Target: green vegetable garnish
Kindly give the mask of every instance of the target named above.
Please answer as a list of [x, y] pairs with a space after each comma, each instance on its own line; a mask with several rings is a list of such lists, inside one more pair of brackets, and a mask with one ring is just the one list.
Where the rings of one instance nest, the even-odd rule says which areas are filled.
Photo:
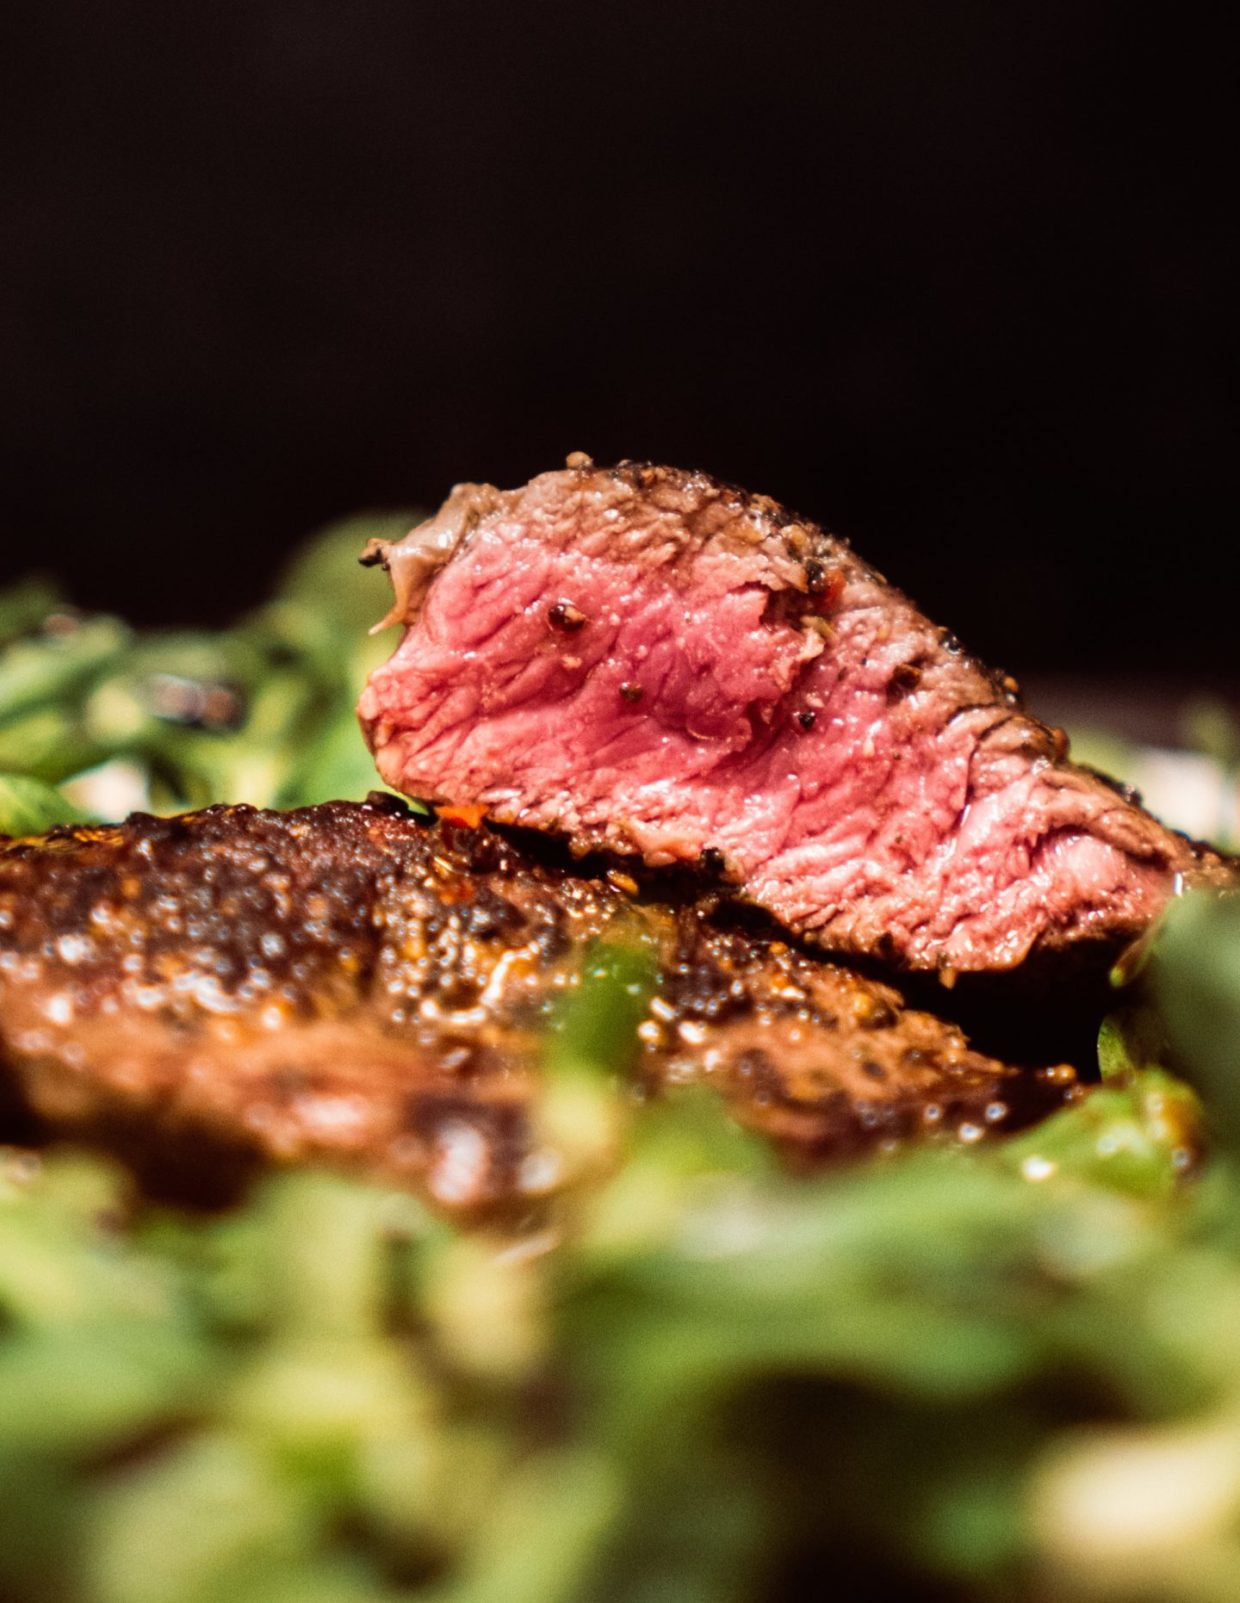
[[0, 772], [0, 835], [20, 836], [41, 833], [56, 825], [81, 821], [85, 815], [55, 788], [28, 774]]

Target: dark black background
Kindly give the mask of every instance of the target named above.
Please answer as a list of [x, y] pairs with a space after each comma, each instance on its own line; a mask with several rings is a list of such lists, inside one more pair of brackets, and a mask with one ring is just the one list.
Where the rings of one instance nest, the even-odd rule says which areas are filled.
[[1046, 0], [967, 5], [437, 4], [255, 0], [235, 5], [124, 4], [7, 5], [1, 19], [0, 493], [5, 577], [36, 562], [62, 571], [83, 603], [119, 607], [138, 619], [223, 621], [260, 596], [287, 549], [310, 526], [362, 505], [435, 501], [460, 477], [513, 483], [577, 450], [696, 464], [787, 501], [836, 528], [975, 647], [1014, 668], [1114, 668], [1230, 678], [1235, 668], [1234, 328], [1236, 177], [1228, 125], [1235, 59], [1182, 12]]

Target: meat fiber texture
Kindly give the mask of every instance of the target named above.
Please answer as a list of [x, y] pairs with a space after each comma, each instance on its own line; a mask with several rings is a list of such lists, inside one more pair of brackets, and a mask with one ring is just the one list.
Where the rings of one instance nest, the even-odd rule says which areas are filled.
[[157, 1183], [192, 1187], [264, 1163], [323, 1162], [407, 1181], [445, 1209], [472, 1211], [531, 1202], [564, 1183], [563, 1155], [540, 1134], [539, 1097], [549, 1024], [600, 938], [645, 945], [656, 981], [628, 1063], [620, 1040], [615, 1067], [648, 1093], [694, 1084], [716, 1087], [734, 1115], [798, 1165], [918, 1138], [972, 1141], [1016, 1126], [1077, 1093], [1070, 1068], [1021, 1073], [971, 1049], [959, 1030], [908, 1008], [891, 988], [804, 956], [781, 941], [712, 918], [713, 900], [657, 905], [603, 872], [589, 878], [535, 861], [489, 830], [411, 817], [395, 797], [378, 795], [368, 804], [331, 803], [286, 814], [225, 806], [167, 821], [139, 815], [122, 825], [67, 830], [0, 846], [0, 1065], [49, 1128], [116, 1148]]
[[696, 473], [629, 463], [608, 470], [575, 458], [512, 492], [460, 485], [434, 520], [369, 556], [389, 566], [405, 636], [392, 658], [369, 678], [358, 711], [384, 780], [406, 794], [481, 807], [495, 820], [560, 833], [577, 847], [639, 854], [648, 864], [703, 863], [793, 931], [839, 954], [863, 954], [911, 970], [1007, 970], [1037, 952], [1087, 946], [1115, 951], [1140, 933], [1187, 880], [1231, 878], [1220, 858], [1165, 828], [1111, 782], [1068, 761], [1066, 738], [1023, 711], [1015, 682], [986, 670], [839, 539], [771, 502]]

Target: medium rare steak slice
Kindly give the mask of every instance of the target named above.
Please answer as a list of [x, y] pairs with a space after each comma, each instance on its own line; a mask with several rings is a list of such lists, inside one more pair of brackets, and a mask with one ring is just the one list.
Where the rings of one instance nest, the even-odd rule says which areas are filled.
[[225, 806], [167, 821], [139, 815], [120, 826], [70, 830], [0, 846], [0, 1057], [37, 1113], [55, 1129], [114, 1144], [164, 1179], [177, 1166], [320, 1160], [417, 1181], [444, 1207], [477, 1208], [543, 1193], [557, 1184], [557, 1154], [541, 1149], [531, 1117], [547, 1023], [556, 998], [576, 983], [590, 943], [616, 932], [649, 946], [659, 971], [632, 1072], [648, 1088], [702, 1082], [718, 1087], [736, 1116], [802, 1162], [935, 1132], [969, 1139], [1017, 1124], [1074, 1093], [1070, 1069], [1022, 1074], [970, 1050], [959, 1031], [903, 1006], [896, 992], [750, 932], [711, 923], [708, 904], [646, 905], [604, 874], [588, 879], [533, 862], [492, 831], [417, 820], [392, 796], [361, 805], [334, 803], [285, 814]]
[[407, 794], [481, 806], [495, 820], [564, 833], [579, 848], [639, 853], [651, 865], [705, 861], [786, 926], [837, 952], [869, 955], [913, 969], [1007, 969], [1039, 950], [1089, 942], [1113, 948], [1143, 931], [1185, 877], [1227, 878], [1219, 858], [1166, 829], [1107, 781], [1068, 762], [1064, 737], [1023, 712], [1015, 683], [983, 668], [838, 539], [776, 505], [698, 474], [628, 463], [607, 471], [578, 458], [513, 492], [461, 485], [433, 520], [366, 558], [387, 563], [396, 588], [392, 620], [408, 626], [396, 654], [370, 677], [358, 710], [384, 779]]

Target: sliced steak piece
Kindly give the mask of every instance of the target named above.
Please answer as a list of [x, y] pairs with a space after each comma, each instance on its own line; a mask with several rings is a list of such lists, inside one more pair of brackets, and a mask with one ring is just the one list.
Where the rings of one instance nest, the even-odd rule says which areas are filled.
[[284, 814], [225, 806], [167, 821], [137, 814], [122, 826], [66, 830], [0, 847], [0, 1054], [36, 1112], [55, 1129], [112, 1142], [164, 1177], [178, 1163], [323, 1160], [419, 1181], [441, 1205], [474, 1209], [554, 1188], [556, 1155], [539, 1150], [530, 1114], [549, 1015], [557, 997], [576, 983], [586, 949], [607, 931], [650, 945], [660, 973], [632, 1072], [650, 1088], [703, 1081], [718, 1087], [739, 1119], [771, 1136], [792, 1158], [812, 1159], [937, 1132], [965, 1138], [1013, 1126], [1073, 1094], [1071, 1070], [1025, 1075], [970, 1050], [959, 1031], [903, 1006], [896, 992], [747, 931], [713, 925], [707, 903], [647, 905], [605, 875], [586, 879], [533, 861], [491, 830], [417, 820], [392, 796], [361, 805], [334, 803]]
[[1166, 829], [1107, 781], [1066, 761], [1066, 739], [1022, 711], [1016, 684], [983, 668], [838, 539], [770, 502], [695, 473], [627, 463], [605, 471], [579, 458], [513, 492], [461, 485], [433, 521], [366, 557], [389, 566], [405, 636], [394, 656], [371, 676], [358, 710], [384, 779], [407, 794], [481, 806], [494, 820], [563, 833], [579, 848], [639, 853], [650, 864], [706, 861], [790, 929], [840, 953], [871, 955], [910, 969], [1003, 970], [1040, 951], [1092, 941], [1111, 950], [1143, 931], [1184, 877], [1229, 877], [1218, 857]]

